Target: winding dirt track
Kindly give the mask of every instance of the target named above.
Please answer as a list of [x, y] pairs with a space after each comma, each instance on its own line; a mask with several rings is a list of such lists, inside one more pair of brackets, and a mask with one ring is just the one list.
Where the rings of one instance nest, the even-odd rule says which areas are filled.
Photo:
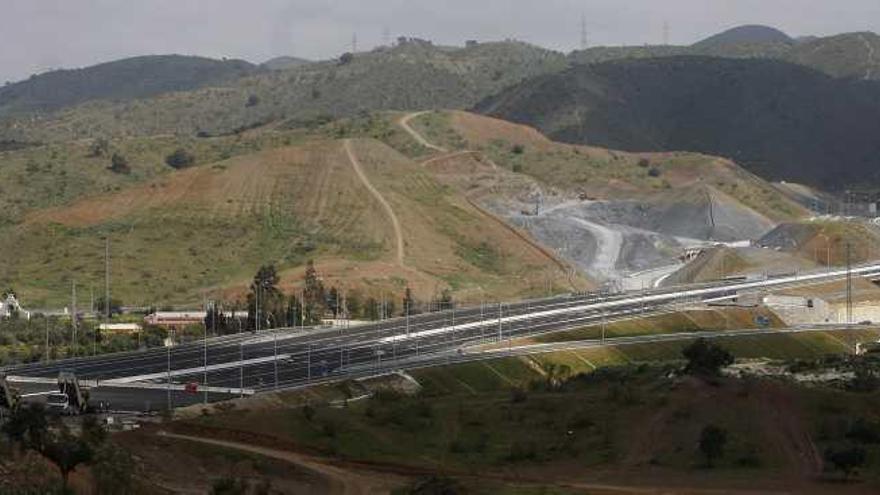
[[367, 495], [382, 490], [371, 479], [318, 461], [308, 456], [294, 452], [229, 441], [163, 432], [159, 432], [158, 435], [170, 438], [189, 441], [247, 452], [284, 461], [301, 467], [318, 475], [328, 483], [326, 493], [344, 495]]
[[344, 142], [344, 147], [348, 157], [356, 173], [363, 184], [383, 207], [391, 222], [393, 227], [396, 239], [396, 263], [402, 267], [405, 266], [404, 262], [405, 252], [403, 235], [399, 220], [390, 204], [372, 184], [369, 180], [362, 168], [355, 154], [352, 149], [350, 140], [346, 139]]
[[449, 151], [447, 149], [429, 142], [419, 133], [409, 126], [409, 122], [413, 119], [421, 115], [428, 113], [428, 111], [421, 111], [423, 112], [410, 113], [401, 118], [398, 122], [400, 126], [424, 147], [440, 152], [445, 153]]

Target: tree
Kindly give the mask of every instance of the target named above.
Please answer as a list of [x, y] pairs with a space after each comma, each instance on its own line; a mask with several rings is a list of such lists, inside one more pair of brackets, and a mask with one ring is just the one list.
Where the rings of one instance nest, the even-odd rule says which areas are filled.
[[252, 107], [257, 106], [260, 102], [260, 98], [256, 95], [253, 94], [249, 96], [245, 106], [249, 108]]
[[841, 471], [847, 478], [858, 468], [864, 465], [867, 459], [867, 455], [864, 448], [857, 446], [853, 446], [842, 450], [828, 449], [825, 453], [825, 459], [829, 462], [834, 465], [835, 469]]
[[682, 352], [683, 356], [689, 361], [684, 371], [691, 374], [700, 375], [716, 376], [720, 373], [720, 369], [733, 363], [735, 358], [726, 350], [722, 347], [701, 337], [685, 348]]
[[418, 312], [416, 308], [416, 302], [412, 293], [411, 289], [407, 285], [405, 292], [402, 302], [402, 310], [404, 316], [417, 314]]
[[220, 305], [215, 302], [210, 304], [209, 304], [204, 323], [206, 330], [221, 335], [232, 333], [233, 320], [226, 316]]
[[190, 153], [186, 150], [182, 148], [179, 148], [165, 158], [165, 160], [167, 165], [175, 169], [180, 169], [192, 166], [195, 162], [195, 156]]
[[331, 289], [327, 292], [325, 304], [328, 310], [333, 314], [335, 319], [341, 311], [341, 302], [340, 297], [338, 291], [336, 287], [331, 287]]
[[346, 65], [350, 63], [354, 60], [354, 56], [351, 52], [346, 52], [341, 55], [339, 59], [339, 65]]
[[92, 451], [88, 444], [81, 438], [73, 435], [62, 422], [59, 431], [50, 437], [42, 450], [42, 454], [56, 465], [61, 473], [63, 490], [67, 489], [69, 474], [79, 465], [90, 461], [93, 455]]
[[703, 428], [700, 437], [699, 444], [699, 448], [705, 458], [708, 467], [713, 467], [716, 459], [723, 456], [724, 448], [727, 441], [727, 430], [713, 425], [708, 425]]
[[374, 321], [379, 319], [380, 315], [380, 305], [378, 301], [373, 297], [369, 297], [366, 301], [363, 313], [363, 315], [366, 319]]
[[91, 157], [101, 157], [106, 156], [110, 149], [110, 145], [109, 141], [104, 137], [94, 139], [91, 146]]
[[253, 279], [248, 296], [248, 320], [249, 328], [255, 329], [258, 315], [261, 329], [265, 327], [267, 323], [277, 325], [284, 321], [286, 306], [285, 308], [283, 295], [277, 286], [280, 280], [274, 264], [260, 266]]
[[455, 306], [451, 292], [448, 288], [442, 290], [440, 298], [438, 301], [438, 310], [442, 311], [445, 310], [451, 309]]
[[95, 451], [92, 462], [93, 472], [99, 493], [126, 495], [132, 491], [132, 481], [135, 465], [133, 458], [127, 450], [120, 448], [111, 442], [106, 442]]
[[44, 407], [38, 403], [32, 403], [13, 410], [2, 427], [2, 431], [12, 442], [17, 443], [24, 448], [30, 448], [36, 450], [42, 450], [48, 431], [48, 424]]
[[301, 301], [293, 294], [288, 297], [285, 315], [285, 320], [288, 326], [302, 326], [303, 320], [303, 310]]
[[111, 164], [109, 168], [112, 172], [123, 174], [129, 174], [131, 171], [127, 158], [122, 155], [118, 153], [114, 153], [111, 158]]
[[304, 315], [307, 324], [315, 324], [319, 323], [324, 311], [324, 306], [326, 302], [323, 283], [319, 277], [313, 261], [309, 260], [306, 267], [304, 287], [303, 295], [305, 307]]
[[[121, 314], [122, 310], [123, 302], [119, 299], [111, 297], [110, 302], [110, 316]], [[97, 312], [102, 315], [107, 315], [107, 307], [105, 299], [105, 296], [102, 295], [95, 300], [95, 307]]]

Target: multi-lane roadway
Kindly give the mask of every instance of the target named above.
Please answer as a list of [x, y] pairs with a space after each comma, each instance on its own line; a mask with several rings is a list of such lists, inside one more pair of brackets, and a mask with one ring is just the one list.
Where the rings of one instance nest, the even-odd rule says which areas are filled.
[[[110, 401], [114, 408], [133, 410], [158, 409], [220, 399], [279, 388], [289, 388], [332, 379], [359, 377], [394, 369], [465, 359], [465, 348], [474, 344], [510, 341], [514, 338], [595, 324], [607, 319], [639, 316], [684, 305], [733, 298], [747, 293], [792, 286], [822, 283], [847, 277], [847, 270], [835, 269], [750, 280], [733, 280], [607, 295], [593, 293], [565, 295], [544, 299], [501, 304], [497, 303], [398, 318], [352, 328], [281, 329], [204, 339], [171, 347], [24, 365], [5, 370], [11, 382], [31, 392], [49, 389], [60, 371], [73, 371], [90, 388], [92, 401]], [[880, 263], [853, 266], [852, 277], [880, 277]], [[483, 355], [469, 354], [466, 359], [480, 359]]]

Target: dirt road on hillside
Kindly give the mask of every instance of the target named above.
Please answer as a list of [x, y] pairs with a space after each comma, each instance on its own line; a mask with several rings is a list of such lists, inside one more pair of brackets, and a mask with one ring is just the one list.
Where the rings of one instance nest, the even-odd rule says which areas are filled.
[[398, 122], [401, 128], [411, 135], [415, 140], [425, 147], [443, 153], [449, 152], [446, 148], [430, 143], [419, 133], [412, 128], [408, 123], [413, 119], [424, 114], [429, 113], [429, 111], [422, 111], [408, 114], [401, 118]]
[[383, 493], [387, 493], [390, 487], [387, 483], [380, 479], [359, 474], [326, 464], [308, 456], [294, 452], [229, 441], [163, 432], [159, 432], [158, 435], [170, 438], [189, 441], [251, 453], [288, 462], [315, 473], [325, 480], [328, 484], [326, 493], [344, 495], [365, 495]]
[[344, 140], [344, 146], [349, 159], [356, 173], [363, 184], [384, 208], [392, 224], [394, 230], [396, 241], [396, 261], [401, 267], [405, 266], [404, 261], [404, 240], [400, 223], [393, 209], [390, 204], [384, 197], [371, 183], [362, 168], [355, 154], [352, 149], [350, 140]]

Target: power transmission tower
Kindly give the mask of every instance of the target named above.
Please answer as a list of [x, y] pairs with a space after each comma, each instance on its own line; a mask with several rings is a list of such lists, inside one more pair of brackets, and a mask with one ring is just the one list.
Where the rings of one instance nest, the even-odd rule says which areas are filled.
[[352, 53], [356, 53], [357, 51], [357, 44], [358, 42], [356, 33], [352, 33], [352, 40], [351, 44], [352, 48]]
[[389, 47], [391, 46], [390, 35], [390, 31], [388, 27], [387, 26], [383, 28], [382, 36], [383, 38], [383, 45]]
[[588, 33], [586, 19], [585, 15], [581, 15], [581, 27], [580, 46], [581, 50], [586, 50], [588, 47]]

